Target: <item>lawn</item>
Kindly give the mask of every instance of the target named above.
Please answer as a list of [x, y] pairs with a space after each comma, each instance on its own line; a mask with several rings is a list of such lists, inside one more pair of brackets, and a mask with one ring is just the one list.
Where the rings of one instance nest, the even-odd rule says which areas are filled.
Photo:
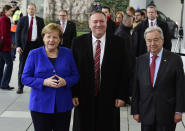
[[89, 32], [77, 32], [77, 36], [79, 36], [87, 33]]

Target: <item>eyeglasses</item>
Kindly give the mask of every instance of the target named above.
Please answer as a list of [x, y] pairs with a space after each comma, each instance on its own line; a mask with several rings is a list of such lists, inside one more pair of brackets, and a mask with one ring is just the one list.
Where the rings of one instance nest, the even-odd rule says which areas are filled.
[[58, 15], [64, 17], [68, 15]]

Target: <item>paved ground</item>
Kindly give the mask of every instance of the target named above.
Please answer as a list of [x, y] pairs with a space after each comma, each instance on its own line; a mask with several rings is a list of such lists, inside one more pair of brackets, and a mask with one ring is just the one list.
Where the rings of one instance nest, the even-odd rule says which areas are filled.
[[[14, 62], [14, 68], [10, 85], [16, 87], [16, 89], [9, 91], [0, 90], [0, 131], [34, 131], [31, 119], [28, 108], [29, 94], [30, 89], [29, 87], [25, 87], [24, 90], [24, 94], [18, 95], [17, 93], [16, 95], [17, 85], [17, 78], [18, 64], [18, 60], [17, 58]], [[135, 122], [130, 114], [130, 107], [123, 107], [125, 108], [121, 108], [121, 131], [140, 131], [140, 124], [139, 124]], [[183, 128], [182, 123], [178, 123], [176, 131], [185, 131], [184, 126]], [[173, 41], [173, 47], [175, 46], [176, 41]], [[185, 114], [183, 117], [184, 123], [185, 121]], [[184, 59], [183, 61], [185, 62], [185, 58], [182, 59]]]

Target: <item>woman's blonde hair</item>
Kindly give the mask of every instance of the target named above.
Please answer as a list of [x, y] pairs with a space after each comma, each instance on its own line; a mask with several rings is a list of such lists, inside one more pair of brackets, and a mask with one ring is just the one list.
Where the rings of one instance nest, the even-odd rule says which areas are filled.
[[119, 13], [122, 17], [123, 18], [125, 14], [124, 13], [123, 11], [118, 11], [115, 16], [117, 16]]
[[51, 23], [47, 25], [42, 29], [42, 33], [41, 34], [43, 38], [45, 35], [45, 34], [50, 33], [53, 31], [58, 31], [58, 32], [60, 39], [62, 39], [63, 33], [63, 32], [59, 24], [53, 23]]

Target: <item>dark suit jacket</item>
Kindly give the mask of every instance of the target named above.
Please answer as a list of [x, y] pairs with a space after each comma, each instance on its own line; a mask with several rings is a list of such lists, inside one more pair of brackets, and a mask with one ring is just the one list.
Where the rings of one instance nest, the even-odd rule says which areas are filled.
[[[67, 25], [65, 31], [63, 35], [63, 41], [62, 42], [64, 47], [71, 48], [72, 41], [76, 36], [76, 24], [75, 23], [71, 21], [67, 21]], [[60, 25], [60, 21], [55, 22]]]
[[158, 73], [154, 87], [153, 88], [150, 82], [149, 59], [149, 53], [146, 54], [142, 56], [137, 59], [135, 76], [133, 93], [132, 102], [132, 106], [131, 113], [134, 114], [140, 114], [141, 118], [141, 122], [146, 125], [150, 125], [154, 123], [154, 121], [162, 125], [168, 125], [173, 123], [174, 121], [174, 116], [175, 112], [183, 112], [185, 111], [184, 102], [185, 104], [184, 96], [185, 83], [183, 65], [181, 57], [164, 49], [163, 52], [160, 65], [158, 72]]
[[[148, 23], [148, 19], [146, 19], [146, 20], [139, 24], [135, 29], [132, 36], [132, 40], [133, 50], [135, 54], [136, 58], [137, 57], [147, 52], [146, 41], [145, 43], [144, 34], [145, 30], [147, 29], [149, 24]], [[162, 29], [164, 37], [164, 43], [163, 47], [168, 50], [171, 51], [172, 44], [171, 41], [170, 35], [168, 30], [168, 26], [167, 23], [164, 22], [158, 19], [157, 20], [157, 25]]]
[[92, 39], [92, 33], [83, 35], [74, 39], [72, 46], [73, 55], [74, 55], [80, 76], [80, 81], [76, 86], [72, 88], [73, 97], [79, 97], [79, 110], [81, 113], [80, 119], [81, 123], [80, 127], [80, 131], [95, 131], [94, 127], [95, 121], [99, 121], [96, 123], [100, 123], [99, 127], [100, 131], [104, 130], [119, 131], [115, 127], [119, 128], [119, 115], [118, 116], [118, 122], [114, 121], [115, 116], [114, 112], [117, 111], [118, 115], [119, 113], [119, 109], [115, 108], [115, 98], [119, 98], [123, 100], [126, 100], [128, 84], [128, 69], [127, 65], [128, 61], [128, 55], [125, 50], [124, 40], [119, 37], [112, 35], [106, 35], [106, 39], [104, 55], [101, 68], [101, 82], [98, 99], [98, 105], [96, 105], [98, 112], [100, 112], [99, 118], [95, 118], [95, 113], [94, 78], [94, 62], [93, 58]]
[[129, 95], [130, 97], [132, 93], [132, 89], [130, 89], [134, 86], [132, 86], [133, 82], [132, 78], [133, 79], [134, 68], [136, 60], [135, 56], [132, 49], [132, 44], [130, 30], [131, 32], [132, 27], [127, 27], [125, 26], [121, 23], [119, 27], [117, 29], [114, 34], [126, 40], [125, 41], [125, 42], [129, 56]]
[[[28, 16], [24, 16], [23, 18], [22, 16], [18, 23], [18, 25], [16, 31], [15, 37], [16, 47], [20, 47], [24, 50], [27, 43], [28, 38], [28, 34], [29, 24]], [[43, 45], [43, 41], [41, 35], [42, 30], [45, 25], [44, 24], [44, 20], [41, 18], [36, 16], [37, 28], [37, 39], [38, 47], [42, 46]]]

